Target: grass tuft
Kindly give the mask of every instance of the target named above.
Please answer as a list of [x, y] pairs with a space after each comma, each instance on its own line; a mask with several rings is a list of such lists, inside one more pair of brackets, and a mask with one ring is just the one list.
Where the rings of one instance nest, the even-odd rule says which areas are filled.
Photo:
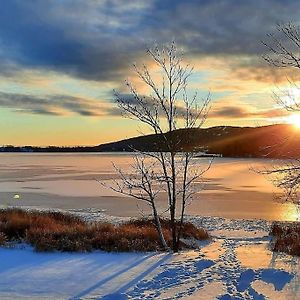
[[[1, 244], [1, 234], [9, 241], [23, 241], [29, 243], [38, 251], [63, 251], [82, 252], [95, 250], [114, 251], [150, 251], [161, 250], [159, 238], [154, 224], [152, 220], [145, 219], [129, 221], [118, 226], [107, 223], [87, 223], [78, 217], [70, 214], [57, 212], [44, 212], [32, 211], [30, 212], [19, 209], [8, 209], [4, 210], [0, 210], [0, 246]], [[209, 238], [205, 230], [196, 228], [192, 223], [184, 223], [182, 234], [184, 238], [194, 238], [200, 240]], [[171, 246], [171, 229], [169, 220], [161, 220], [162, 227], [166, 241]], [[188, 247], [182, 244], [181, 247]]]
[[272, 225], [270, 234], [274, 237], [274, 239], [272, 243], [272, 250], [276, 252], [283, 252], [292, 255], [300, 256], [300, 225], [299, 223], [291, 222], [274, 222]]

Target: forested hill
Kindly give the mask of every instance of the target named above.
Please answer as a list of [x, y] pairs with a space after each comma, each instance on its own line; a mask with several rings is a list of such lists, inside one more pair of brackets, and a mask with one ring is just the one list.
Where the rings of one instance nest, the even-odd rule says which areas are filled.
[[[222, 126], [199, 129], [179, 129], [169, 134], [173, 143], [173, 147], [183, 151], [192, 149], [212, 154], [219, 154], [225, 157], [264, 157], [281, 158], [300, 157], [300, 130], [290, 125], [269, 125], [271, 126], [253, 127], [242, 127]], [[159, 135], [146, 135], [90, 147], [49, 147], [43, 148], [26, 146], [22, 147], [4, 146], [0, 150], [4, 152], [115, 152], [132, 151], [136, 149], [144, 151], [156, 151], [160, 149], [165, 151], [168, 149], [163, 136]]]

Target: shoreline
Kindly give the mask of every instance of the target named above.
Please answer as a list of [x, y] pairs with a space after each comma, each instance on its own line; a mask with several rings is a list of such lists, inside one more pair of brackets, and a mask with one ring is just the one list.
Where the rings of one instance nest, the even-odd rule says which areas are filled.
[[[238, 191], [229, 191], [222, 194], [214, 191], [205, 191], [200, 194], [199, 198], [195, 199], [187, 209], [186, 214], [193, 216], [204, 216], [221, 217], [229, 219], [246, 219], [274, 221], [293, 221], [297, 220], [297, 211], [295, 206], [290, 203], [284, 203], [274, 200], [274, 195], [260, 192]], [[0, 192], [0, 206], [6, 207], [15, 206], [21, 206], [34, 207], [43, 209], [86, 210], [92, 209], [104, 212], [108, 215], [119, 217], [135, 217], [152, 213], [146, 205], [128, 197], [114, 196], [93, 196], [89, 197], [81, 196], [77, 197], [35, 192], [24, 192], [20, 193], [6, 192]], [[158, 199], [157, 204], [160, 211], [166, 211], [165, 203], [163, 199]], [[20, 195], [19, 199], [14, 199], [15, 194]]]
[[[226, 230], [230, 228], [230, 224], [234, 224], [235, 228], [243, 229], [247, 228], [248, 231], [252, 230], [262, 230], [267, 231], [271, 225], [272, 221], [261, 219], [226, 218], [222, 217], [214, 216], [200, 216], [186, 215], [184, 220], [190, 222], [199, 227], [204, 226], [207, 230], [222, 229]], [[45, 212], [49, 211], [67, 213], [73, 214], [80, 217], [85, 221], [90, 222], [106, 222], [114, 224], [118, 224], [122, 223], [126, 221], [138, 219], [143, 218], [136, 216], [118, 216], [108, 215], [105, 211], [93, 208], [79, 209], [68, 209], [50, 208], [46, 208], [34, 206], [6, 206], [0, 205], [0, 210], [9, 209], [21, 209], [27, 211], [38, 211]], [[151, 218], [151, 215], [149, 215], [144, 218]]]

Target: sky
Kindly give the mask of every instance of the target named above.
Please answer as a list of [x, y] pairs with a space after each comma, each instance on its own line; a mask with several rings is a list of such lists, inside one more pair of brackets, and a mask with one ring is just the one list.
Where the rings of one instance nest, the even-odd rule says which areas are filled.
[[211, 0], [88, 0], [12, 0], [0, 2], [0, 145], [93, 145], [139, 135], [139, 123], [123, 118], [116, 108], [113, 90], [125, 92], [124, 80], [129, 79], [139, 87], [131, 65], [145, 63], [152, 67], [145, 49], [155, 43], [164, 44], [174, 41], [184, 53], [184, 60], [194, 66], [194, 72], [190, 80], [190, 91], [198, 91], [200, 98], [211, 92], [212, 106], [205, 126], [227, 125], [252, 126], [271, 124], [285, 121], [287, 112], [276, 105], [271, 93], [287, 86], [287, 77], [297, 81], [297, 74], [295, 70], [273, 68], [264, 61], [262, 56], [267, 50], [261, 42], [268, 39], [267, 34], [276, 31], [276, 24], [290, 21], [298, 25], [300, 18], [300, 1], [263, 0], [259, 1]]

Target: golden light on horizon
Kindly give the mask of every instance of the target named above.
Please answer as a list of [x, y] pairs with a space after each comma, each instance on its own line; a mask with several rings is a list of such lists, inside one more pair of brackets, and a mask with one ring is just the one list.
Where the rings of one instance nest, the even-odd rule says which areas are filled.
[[293, 114], [287, 117], [287, 123], [288, 123], [299, 129], [300, 129], [300, 114]]

